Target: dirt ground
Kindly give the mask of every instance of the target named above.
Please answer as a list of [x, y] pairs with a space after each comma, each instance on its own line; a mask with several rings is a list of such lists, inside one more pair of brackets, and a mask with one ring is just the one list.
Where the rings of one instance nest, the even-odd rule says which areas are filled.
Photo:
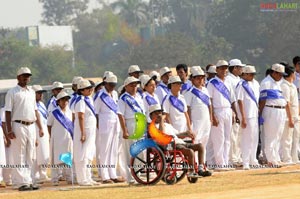
[[79, 198], [121, 198], [123, 199], [128, 198], [132, 199], [137, 198], [146, 198], [173, 199], [182, 198], [189, 199], [198, 198], [235, 199], [239, 198], [248, 199], [258, 199], [263, 198], [265, 199], [300, 198], [300, 165], [295, 165], [281, 168], [271, 168], [255, 169], [247, 171], [239, 170], [223, 172], [214, 172], [213, 177], [200, 178], [197, 183], [191, 184], [185, 179], [174, 185], [167, 185], [163, 182], [160, 182], [156, 185], [152, 186], [132, 185], [130, 186], [125, 183], [106, 185], [102, 184], [98, 186], [90, 187], [80, 187], [67, 185], [66, 186], [64, 181], [60, 187], [53, 187], [50, 182], [42, 185], [41, 189], [37, 191], [21, 192], [14, 190], [10, 187], [0, 189], [0, 198], [31, 198], [29, 199], [42, 198]]

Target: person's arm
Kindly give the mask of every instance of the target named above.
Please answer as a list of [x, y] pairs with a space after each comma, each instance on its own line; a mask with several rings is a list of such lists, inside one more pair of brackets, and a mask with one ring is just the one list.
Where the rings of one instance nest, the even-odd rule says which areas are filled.
[[195, 138], [195, 135], [193, 134], [194, 133], [188, 130], [187, 131], [177, 134], [177, 137], [183, 139], [184, 138], [188, 138], [186, 137], [193, 139]]
[[290, 103], [288, 101], [285, 107], [289, 123], [289, 128], [294, 128], [294, 123], [292, 118], [291, 111]]
[[213, 104], [213, 100], [211, 97], [211, 102], [212, 106], [211, 104], [212, 109], [211, 107], [212, 122], [212, 126], [216, 126], [217, 127], [219, 123], [219, 122], [216, 116], [215, 116]]
[[39, 136], [41, 137], [45, 136], [44, 135], [43, 129], [41, 123], [40, 116], [37, 110], [35, 110], [35, 114], [37, 119], [36, 122], [39, 129]]
[[266, 103], [266, 100], [259, 100], [259, 114], [260, 118], [262, 115], [262, 113]]
[[245, 114], [244, 105], [242, 100], [238, 100], [239, 109], [241, 113], [241, 118], [242, 116], [241, 120], [242, 119], [241, 123], [241, 127], [244, 128], [246, 128], [247, 125], [246, 120]]
[[16, 137], [13, 131], [12, 132], [12, 128], [11, 121], [12, 123], [11, 118], [11, 111], [6, 111], [5, 113], [7, 128], [7, 137], [10, 139], [15, 139]]
[[191, 118], [192, 120], [191, 115], [191, 107], [189, 106], [187, 106], [188, 110], [187, 112], [190, 120], [190, 124], [191, 122]]
[[84, 114], [83, 112], [77, 112], [78, 116], [79, 125], [81, 134], [81, 138], [80, 140], [82, 143], [85, 142], [86, 138], [86, 135], [84, 129], [84, 117], [85, 119]]
[[51, 137], [51, 134], [52, 126], [47, 126], [49, 134], [49, 137]]
[[5, 146], [8, 147], [11, 145], [11, 142], [7, 134], [7, 131], [6, 122], [2, 122], [2, 127], [5, 139]]
[[235, 119], [236, 123], [239, 123], [239, 119], [237, 113], [236, 104], [235, 100], [231, 105], [231, 108], [233, 112], [235, 115]]
[[122, 114], [118, 114], [118, 116], [121, 128], [123, 133], [123, 137], [124, 139], [128, 139], [129, 135], [125, 122], [125, 119], [123, 115]]
[[190, 118], [187, 112], [184, 112], [185, 117], [186, 119], [187, 125], [187, 129], [192, 132], [191, 124], [190, 119]]

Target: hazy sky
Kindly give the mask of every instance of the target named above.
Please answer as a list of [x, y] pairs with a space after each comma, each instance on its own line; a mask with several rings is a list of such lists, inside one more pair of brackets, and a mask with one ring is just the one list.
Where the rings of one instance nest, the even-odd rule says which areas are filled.
[[[40, 25], [41, 16], [42, 10], [42, 4], [40, 4], [38, 0], [0, 0], [0, 27], [11, 28], [19, 27], [23, 27], [35, 25]], [[92, 2], [90, 6], [93, 7], [100, 5], [95, 1], [97, 0], [89, 0]]]

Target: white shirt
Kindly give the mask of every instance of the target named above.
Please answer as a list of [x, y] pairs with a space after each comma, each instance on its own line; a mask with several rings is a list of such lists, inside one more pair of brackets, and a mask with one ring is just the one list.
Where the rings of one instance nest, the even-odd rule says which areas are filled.
[[57, 108], [56, 101], [56, 97], [52, 96], [50, 100], [49, 99], [48, 109], [48, 113], [52, 112], [53, 110]]
[[291, 111], [292, 118], [298, 118], [298, 106], [299, 108], [298, 101], [298, 95], [296, 86], [293, 84], [284, 79], [281, 84], [282, 92], [283, 95], [286, 101], [290, 103]]
[[167, 85], [162, 82], [158, 83], [160, 84], [156, 87], [155, 93], [157, 96], [161, 105], [162, 105], [163, 99], [164, 99], [167, 94], [168, 96], [168, 92], [164, 91], [166, 90], [160, 86], [159, 85], [161, 85], [165, 87], [167, 87]]
[[[177, 134], [181, 133], [180, 132], [174, 128], [171, 124], [165, 122], [164, 125], [165, 134], [173, 136], [176, 144], [186, 144], [184, 140], [178, 137]], [[155, 124], [157, 129], [158, 127], [159, 129], [159, 124]]]
[[227, 76], [224, 78], [228, 80], [226, 81], [229, 81], [233, 90], [235, 90], [238, 83], [240, 82], [241, 78], [239, 76], [235, 76], [235, 75], [229, 72]]
[[118, 95], [116, 91], [112, 91], [112, 95], [109, 94], [105, 88], [102, 88], [99, 93], [97, 98], [96, 98], [94, 103], [95, 105], [95, 110], [96, 114], [98, 114], [99, 119], [107, 120], [108, 119], [112, 119], [117, 120], [117, 114], [108, 107], [103, 101], [100, 97], [103, 93], [106, 93], [117, 105], [118, 101]]
[[294, 82], [293, 82], [296, 87], [298, 95], [298, 100], [300, 100], [299, 90], [300, 84], [300, 75], [297, 71], [295, 74], [296, 74], [296, 78], [295, 78]]
[[211, 104], [210, 97], [208, 91], [205, 87], [203, 87], [200, 89], [193, 86], [189, 91], [184, 94], [187, 106], [190, 107], [191, 111], [191, 120], [200, 120], [204, 118], [202, 117], [208, 117], [209, 119], [209, 109], [208, 107], [201, 99], [191, 92], [194, 89], [196, 89], [203, 93], [209, 97], [209, 105]]
[[187, 107], [185, 99], [183, 95], [180, 94], [179, 93], [177, 98], [183, 103], [183, 112], [181, 112], [171, 104], [170, 100], [170, 96], [176, 97], [171, 94], [168, 94], [164, 102], [163, 103], [163, 108], [164, 112], [168, 113], [170, 117], [171, 123], [175, 129], [176, 129], [180, 132], [183, 132], [187, 130], [187, 123], [185, 115], [185, 112], [187, 112]]
[[[248, 84], [250, 88], [253, 91], [256, 102], [251, 98], [242, 85], [242, 83], [239, 84], [236, 89], [236, 94], [237, 100], [241, 100], [243, 103], [244, 111], [246, 119], [247, 118], [253, 118], [258, 117], [258, 110], [259, 92], [259, 83], [255, 80], [253, 78], [253, 81], [248, 81]], [[242, 118], [239, 107], [238, 105], [238, 110], [239, 118]], [[242, 82], [246, 80], [241, 80]]]
[[[227, 78], [225, 78], [224, 82], [219, 78], [216, 76], [208, 82], [207, 87], [208, 92], [210, 96], [212, 99], [212, 104], [214, 109], [219, 108], [231, 108], [231, 104], [236, 101], [234, 91], [232, 88], [230, 81], [229, 82]], [[230, 95], [230, 102], [225, 98], [221, 92], [217, 90], [213, 84], [210, 82], [214, 79], [216, 79], [224, 83], [224, 84], [229, 91]]]
[[[84, 113], [84, 128], [95, 128], [96, 126], [96, 118], [93, 113], [91, 109], [89, 107], [84, 100], [85, 96], [81, 96], [83, 95], [79, 96], [81, 98], [75, 105], [75, 106], [74, 110], [76, 114], [75, 115], [76, 119], [78, 119], [78, 114], [79, 112]], [[93, 101], [91, 98], [92, 97], [89, 97], [91, 105], [94, 106]]]
[[147, 122], [150, 123], [151, 121], [149, 113], [149, 109], [150, 105], [148, 104], [147, 97], [150, 96], [148, 97], [154, 98], [154, 99], [158, 105], [160, 103], [158, 98], [156, 94], [154, 93], [152, 94], [154, 95], [152, 95], [145, 91], [144, 94], [143, 99], [145, 111], [147, 119]]
[[45, 110], [46, 114], [46, 119], [40, 111], [38, 107], [39, 106], [37, 106], [39, 117], [40, 115], [40, 120], [42, 124], [46, 125], [47, 124], [47, 120], [48, 114], [47, 110], [43, 102], [41, 101], [40, 101], [36, 103], [40, 103], [38, 104]]
[[[282, 92], [281, 85], [280, 87], [281, 83], [282, 80], [278, 81], [276, 81], [269, 75], [263, 79], [260, 85], [260, 93], [265, 90], [270, 90], [268, 89], [276, 90], [280, 90], [278, 91]], [[277, 99], [267, 99], [266, 101], [266, 105], [281, 106], [286, 106], [286, 100], [284, 98], [281, 98]], [[261, 95], [260, 97], [262, 97]]]
[[118, 114], [120, 114], [124, 116], [124, 119], [134, 119], [135, 117], [135, 112], [131, 109], [129, 105], [121, 99], [123, 95], [127, 94], [131, 96], [131, 97], [135, 99], [135, 100], [138, 104], [142, 110], [144, 114], [144, 106], [143, 101], [140, 96], [137, 92], [135, 96], [130, 95], [129, 93], [125, 92], [125, 93], [121, 95], [119, 100], [118, 101]]
[[35, 109], [36, 110], [37, 110], [35, 93], [34, 90], [29, 87], [23, 88], [18, 85], [17, 86], [9, 90], [6, 95], [5, 102], [5, 109], [6, 111], [10, 111], [12, 114], [12, 121], [19, 120], [28, 122], [32, 122], [36, 121]]

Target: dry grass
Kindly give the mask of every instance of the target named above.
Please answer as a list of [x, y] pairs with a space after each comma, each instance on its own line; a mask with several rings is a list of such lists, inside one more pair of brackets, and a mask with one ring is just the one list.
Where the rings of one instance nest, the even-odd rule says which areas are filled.
[[125, 184], [103, 185], [90, 188], [77, 188], [74, 190], [64, 191], [60, 190], [61, 187], [44, 186], [38, 191], [21, 193], [10, 189], [10, 188], [0, 190], [0, 198], [4, 197], [12, 199], [17, 198], [43, 199], [62, 198], [103, 198], [121, 198], [123, 199], [128, 198], [132, 199], [139, 198], [204, 198], [210, 198], [300, 198], [300, 165], [296, 166], [288, 167], [277, 169], [267, 169], [244, 171], [237, 171], [214, 173], [213, 177], [203, 178], [199, 179], [197, 183], [191, 184], [185, 179], [177, 184], [173, 185], [167, 185], [161, 182], [154, 186], [143, 186], [139, 185], [133, 186], [129, 186]]

